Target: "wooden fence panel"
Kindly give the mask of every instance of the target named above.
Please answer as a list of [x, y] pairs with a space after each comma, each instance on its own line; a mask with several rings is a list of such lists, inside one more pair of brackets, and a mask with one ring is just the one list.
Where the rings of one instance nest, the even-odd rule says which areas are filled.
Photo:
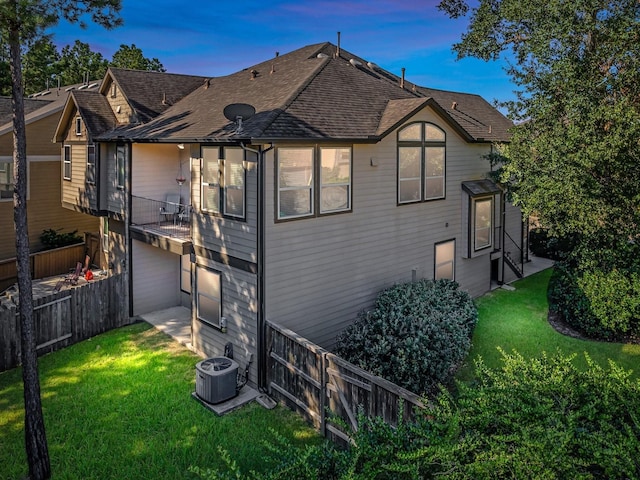
[[267, 330], [267, 342], [269, 381], [269, 389], [274, 397], [302, 415], [317, 428], [322, 431], [324, 427], [324, 355], [326, 351], [291, 331], [269, 323]]
[[34, 279], [43, 278], [69, 272], [70, 270], [75, 268], [77, 262], [84, 262], [86, 247], [84, 243], [36, 253], [32, 255], [33, 261], [33, 267], [32, 274]]
[[[125, 315], [124, 302], [124, 278], [121, 274], [102, 278], [57, 292], [50, 291], [34, 300], [34, 315], [36, 342], [39, 355], [57, 350], [115, 328], [129, 324], [134, 320]], [[20, 365], [20, 324], [17, 306], [11, 300], [3, 299], [0, 303], [0, 372]]]
[[[358, 428], [357, 418], [360, 412], [370, 417], [380, 417], [391, 425], [397, 425], [401, 406], [404, 421], [413, 421], [417, 409], [424, 408], [421, 397], [386, 380], [368, 372], [327, 351], [289, 330], [267, 321], [268, 381], [270, 394], [307, 418], [325, 436], [339, 443], [351, 442], [350, 433]], [[349, 427], [345, 430], [337, 418]]]

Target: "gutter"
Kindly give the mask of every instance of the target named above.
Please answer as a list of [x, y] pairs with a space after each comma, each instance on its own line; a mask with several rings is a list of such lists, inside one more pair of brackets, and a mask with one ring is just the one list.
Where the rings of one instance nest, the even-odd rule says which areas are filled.
[[265, 150], [259, 149], [258, 150], [247, 147], [242, 141], [240, 144], [241, 148], [246, 151], [256, 153], [258, 162], [257, 169], [257, 242], [256, 246], [257, 268], [257, 303], [258, 307], [257, 316], [257, 360], [258, 376], [257, 383], [259, 390], [266, 392], [268, 387], [267, 382], [267, 362], [266, 339], [265, 304], [264, 298], [265, 284], [264, 278], [265, 264], [265, 213], [264, 209], [265, 173], [265, 154], [274, 148], [273, 144]]

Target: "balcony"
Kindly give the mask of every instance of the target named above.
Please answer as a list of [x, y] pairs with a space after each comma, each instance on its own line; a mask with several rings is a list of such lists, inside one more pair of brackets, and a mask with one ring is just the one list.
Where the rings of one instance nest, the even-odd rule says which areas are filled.
[[154, 200], [136, 196], [132, 196], [131, 223], [131, 227], [132, 231], [137, 231], [147, 235], [158, 237], [167, 237], [181, 241], [187, 240], [190, 244], [191, 234], [191, 205], [179, 203], [170, 199], [163, 201]]

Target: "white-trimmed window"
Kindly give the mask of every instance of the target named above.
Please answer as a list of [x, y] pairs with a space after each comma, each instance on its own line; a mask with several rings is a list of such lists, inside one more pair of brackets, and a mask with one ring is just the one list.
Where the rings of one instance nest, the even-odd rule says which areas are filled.
[[417, 122], [402, 128], [398, 133], [398, 203], [401, 204], [432, 200], [445, 198], [446, 143], [446, 136], [444, 130], [433, 124], [426, 122]]
[[493, 197], [486, 197], [473, 199], [472, 205], [473, 211], [473, 236], [473, 248], [475, 252], [491, 247], [493, 242], [492, 234], [493, 216]]
[[72, 152], [71, 145], [64, 145], [63, 150], [63, 180], [71, 180], [71, 175], [72, 171], [71, 166], [71, 156]]
[[14, 188], [13, 161], [0, 161], [0, 200], [11, 199], [13, 198]]
[[82, 121], [81, 117], [76, 117], [75, 120], [75, 132], [76, 136], [81, 136], [82, 134]]
[[320, 213], [328, 213], [344, 211], [351, 209], [351, 148], [323, 147], [320, 150]]
[[96, 155], [96, 148], [95, 144], [87, 144], [87, 183], [91, 184], [95, 184]]
[[244, 156], [244, 150], [240, 148], [224, 148], [223, 171], [223, 179], [224, 183], [223, 192], [224, 199], [223, 208], [223, 214], [227, 216], [245, 218], [245, 179]]
[[314, 190], [314, 147], [287, 147], [277, 149], [277, 167], [278, 219], [294, 218], [310, 216], [314, 214], [313, 202]]
[[126, 151], [124, 145], [118, 145], [116, 149], [116, 164], [117, 182], [117, 186], [120, 190], [125, 188], [125, 169]]
[[115, 82], [111, 84], [111, 98], [116, 98], [117, 94], [117, 87], [115, 83]]
[[103, 252], [108, 253], [109, 251], [109, 221], [108, 217], [102, 217], [102, 248]]
[[220, 327], [220, 319], [222, 315], [221, 278], [220, 273], [196, 265], [196, 313], [198, 320], [216, 327]]
[[435, 244], [434, 280], [443, 279], [455, 280], [455, 239]]

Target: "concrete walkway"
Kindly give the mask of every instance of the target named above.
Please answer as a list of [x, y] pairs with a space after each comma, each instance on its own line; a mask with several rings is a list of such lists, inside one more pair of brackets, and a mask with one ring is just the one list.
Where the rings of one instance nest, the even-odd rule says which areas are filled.
[[553, 266], [555, 262], [549, 259], [535, 256], [530, 254], [530, 261], [524, 263], [524, 278], [534, 274]]
[[139, 315], [141, 319], [152, 325], [159, 330], [172, 337], [181, 344], [192, 350], [191, 337], [191, 313], [189, 309], [181, 306], [177, 306], [166, 309]]

